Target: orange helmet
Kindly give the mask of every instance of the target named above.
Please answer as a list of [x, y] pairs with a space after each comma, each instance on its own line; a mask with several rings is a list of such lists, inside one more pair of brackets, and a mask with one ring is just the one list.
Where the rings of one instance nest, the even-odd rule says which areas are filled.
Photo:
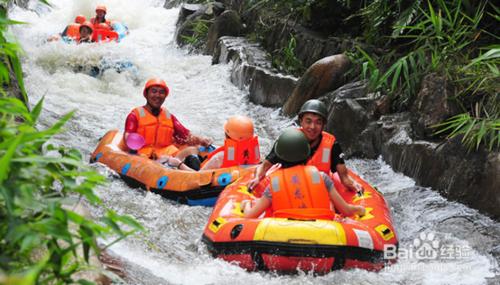
[[103, 12], [107, 13], [107, 9], [105, 5], [97, 5], [95, 11], [97, 12], [98, 10], [105, 11]]
[[166, 96], [168, 96], [169, 92], [169, 89], [166, 84], [164, 80], [157, 78], [151, 78], [153, 79], [149, 79], [146, 83], [143, 91], [143, 95], [146, 96], [147, 92], [147, 91], [150, 87], [157, 86], [164, 88], [166, 92]]
[[97, 24], [98, 25], [94, 27], [97, 29], [106, 30], [111, 30], [111, 28], [108, 24], [104, 23], [101, 23]]
[[232, 139], [239, 141], [250, 139], [254, 136], [254, 128], [253, 123], [251, 119], [245, 116], [238, 115], [230, 117], [225, 123], [224, 126], [224, 130], [227, 135]]
[[77, 15], [75, 18], [75, 23], [81, 24], [86, 21], [86, 17], [82, 15]]
[[87, 27], [90, 28], [91, 31], [95, 30], [94, 29], [93, 25], [90, 21], [86, 21], [84, 22], [80, 25], [79, 30], [80, 30], [80, 32], [83, 27]]

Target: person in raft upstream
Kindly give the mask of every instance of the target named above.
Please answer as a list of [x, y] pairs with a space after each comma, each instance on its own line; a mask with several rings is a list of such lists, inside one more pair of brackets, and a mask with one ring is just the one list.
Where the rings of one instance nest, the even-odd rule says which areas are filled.
[[[164, 81], [158, 78], [154, 78], [147, 81], [143, 91], [143, 95], [146, 100], [146, 105], [134, 108], [126, 119], [125, 125], [124, 140], [129, 147], [128, 139], [131, 134], [138, 135], [144, 139], [143, 146], [137, 149], [137, 154], [163, 162], [170, 163], [170, 157], [176, 157], [185, 163], [191, 168], [199, 171], [201, 162], [198, 156], [199, 151], [197, 146], [201, 145], [208, 146], [212, 143], [211, 139], [195, 135], [182, 125], [176, 117], [168, 112], [162, 105], [169, 94], [169, 89]], [[175, 144], [191, 146], [179, 150]], [[174, 165], [179, 168], [182, 165]]]
[[56, 41], [62, 38], [66, 38], [70, 40], [77, 41], [78, 41], [79, 37], [80, 37], [79, 33], [79, 29], [82, 23], [84, 23], [86, 20], [85, 16], [81, 15], [77, 15], [75, 18], [74, 23], [72, 23], [67, 26], [66, 27], [62, 33], [54, 35], [48, 38], [47, 41]]
[[95, 11], [96, 12], [96, 16], [90, 19], [90, 21], [93, 25], [97, 25], [101, 23], [105, 24], [111, 28], [111, 22], [105, 18], [107, 13], [107, 9], [105, 5], [97, 5]]
[[[342, 184], [350, 190], [358, 193], [363, 191], [362, 186], [352, 181], [348, 175], [348, 171], [345, 164], [341, 147], [332, 134], [323, 131], [326, 125], [327, 115], [327, 109], [324, 103], [316, 99], [312, 99], [305, 102], [302, 106], [298, 114], [299, 122], [300, 126], [299, 130], [303, 132], [307, 139], [311, 148], [311, 152], [307, 160], [307, 165], [314, 165], [320, 170], [330, 175], [336, 172], [338, 172]], [[264, 177], [266, 172], [275, 164], [282, 162], [279, 158], [273, 148], [261, 165], [256, 168], [255, 177], [249, 182], [248, 187], [252, 190]]]
[[[348, 204], [337, 191], [331, 178], [325, 172], [319, 171], [314, 165], [305, 165], [309, 159], [310, 143], [302, 131], [295, 129], [286, 129], [279, 137], [274, 146], [274, 151], [282, 163], [270, 171], [269, 178], [266, 183], [262, 198], [257, 199], [253, 207], [248, 200], [242, 202], [243, 216], [249, 218], [257, 218], [268, 208], [272, 206], [273, 217], [301, 219], [334, 219], [336, 209], [345, 216], [358, 215], [362, 216], [366, 213], [364, 206]], [[330, 199], [333, 204], [333, 209], [330, 204]]]
[[89, 21], [85, 21], [80, 25], [79, 30], [80, 36], [78, 40], [78, 43], [91, 43], [92, 41], [93, 26]]

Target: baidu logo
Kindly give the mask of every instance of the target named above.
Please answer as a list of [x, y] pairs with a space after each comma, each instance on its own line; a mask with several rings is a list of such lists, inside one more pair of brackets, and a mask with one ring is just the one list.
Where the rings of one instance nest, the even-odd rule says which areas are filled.
[[413, 247], [415, 254], [416, 259], [436, 259], [439, 255], [440, 249], [440, 241], [436, 238], [434, 233], [428, 233], [422, 232], [424, 233], [420, 233], [419, 237], [413, 240]]
[[409, 245], [409, 248], [401, 248], [397, 249], [395, 245], [384, 245], [384, 259], [406, 259], [429, 260], [447, 260], [468, 257], [470, 254], [471, 248], [465, 245], [447, 244], [443, 244], [433, 232], [421, 232], [418, 237], [413, 240], [412, 244]]

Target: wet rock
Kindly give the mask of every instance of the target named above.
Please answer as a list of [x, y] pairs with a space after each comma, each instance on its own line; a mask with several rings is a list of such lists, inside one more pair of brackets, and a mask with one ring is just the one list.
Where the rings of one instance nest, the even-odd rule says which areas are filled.
[[5, 0], [6, 4], [1, 4], [1, 5], [4, 9], [6, 5], [7, 6], [12, 7], [10, 6], [15, 5], [24, 9], [28, 9], [30, 5], [31, 0], [14, 0], [10, 1], [6, 1]]
[[347, 84], [328, 94], [321, 98], [328, 107], [329, 105], [326, 130], [332, 133], [342, 140], [342, 147], [345, 154], [349, 156], [353, 155], [374, 158], [377, 154], [375, 150], [369, 150], [372, 144], [365, 142], [371, 140], [360, 140], [360, 136], [367, 136], [366, 130], [371, 120], [374, 99], [367, 97], [366, 82], [359, 81], [353, 83]]
[[282, 75], [272, 68], [266, 54], [258, 44], [248, 42], [246, 39], [235, 37], [221, 37], [214, 51], [213, 63], [227, 63], [232, 62], [231, 77], [231, 82], [241, 89], [249, 88], [249, 99], [254, 103], [266, 106], [282, 106], [295, 87], [297, 80], [295, 77]]
[[377, 118], [383, 115], [389, 114], [391, 109], [391, 101], [388, 95], [382, 95], [375, 103], [376, 107], [375, 108], [374, 114]]
[[450, 82], [446, 78], [445, 76], [440, 76], [434, 73], [424, 76], [420, 90], [411, 108], [411, 111], [414, 115], [414, 127], [418, 136], [422, 138], [431, 137], [434, 130], [432, 126], [439, 123], [457, 113], [458, 109], [450, 98], [454, 93]]
[[205, 52], [208, 54], [213, 54], [216, 45], [219, 38], [223, 36], [239, 36], [243, 27], [242, 28], [241, 20], [239, 16], [235, 11], [231, 10], [226, 10], [216, 18], [214, 24], [209, 27], [207, 43]]
[[415, 179], [416, 183], [421, 186], [430, 187], [440, 192], [446, 198], [464, 203], [489, 215], [496, 219], [500, 219], [500, 190], [500, 152], [488, 153], [483, 150], [470, 152], [460, 143], [461, 137], [442, 142], [434, 142], [422, 140], [415, 136], [415, 131], [413, 123], [414, 114], [408, 112], [380, 116], [378, 106], [379, 98], [373, 94], [365, 94], [361, 83], [352, 83], [345, 86], [320, 98], [329, 106], [329, 112], [326, 130], [335, 135], [347, 156], [358, 156], [372, 158], [382, 155], [383, 159], [395, 170]]
[[[500, 220], [500, 152], [494, 152], [487, 155], [483, 170], [479, 173], [478, 182], [474, 187], [468, 190], [470, 191], [472, 196], [473, 202], [475, 208], [483, 209], [488, 213], [490, 213], [495, 219]], [[476, 192], [483, 193], [481, 195], [476, 196]]]
[[166, 0], [164, 4], [164, 8], [166, 9], [170, 9], [176, 7], [177, 7], [183, 3], [185, 1], [181, 0]]
[[419, 185], [434, 188], [449, 199], [456, 200], [489, 214], [496, 219], [500, 218], [500, 195], [498, 191], [500, 184], [499, 180], [500, 162], [499, 153], [486, 154], [482, 151], [470, 153], [462, 145], [459, 138], [440, 144], [420, 140], [403, 143], [395, 143], [390, 140], [384, 144], [382, 152], [383, 157], [394, 169], [414, 178]]
[[[177, 27], [181, 25], [186, 21], [187, 17], [202, 9], [204, 9], [204, 5], [196, 4], [185, 4], [180, 8], [178, 18], [176, 24]], [[167, 6], [169, 2], [167, 1], [165, 4], [165, 8], [170, 9]], [[176, 1], [171, 1], [174, 2]]]
[[[216, 1], [218, 2], [214, 2], [210, 3], [210, 7], [213, 11], [214, 16], [217, 17], [223, 13], [226, 9], [225, 10], [225, 5], [223, 3]], [[238, 17], [239, 19], [239, 15], [237, 13]]]
[[283, 113], [286, 115], [292, 115], [296, 114], [304, 102], [310, 99], [318, 98], [326, 93], [339, 87], [344, 83], [344, 75], [349, 70], [351, 63], [348, 57], [342, 54], [326, 57], [316, 62], [311, 66], [307, 70], [300, 79], [297, 86], [283, 107]]
[[289, 76], [284, 76], [279, 74], [273, 73], [266, 69], [260, 68], [255, 68], [252, 77], [249, 89], [250, 99], [253, 103], [271, 107], [281, 107], [286, 100], [287, 100], [294, 89], [296, 80]]

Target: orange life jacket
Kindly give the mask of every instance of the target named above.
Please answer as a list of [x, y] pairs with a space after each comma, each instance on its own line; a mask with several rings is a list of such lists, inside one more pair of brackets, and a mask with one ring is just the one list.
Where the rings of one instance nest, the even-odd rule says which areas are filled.
[[[101, 22], [97, 22], [97, 21], [96, 17], [92, 17], [90, 20], [91, 23], [95, 26], [96, 26]], [[103, 22], [111, 26], [111, 22], [109, 20], [105, 20], [105, 22]]]
[[336, 140], [336, 139], [333, 135], [323, 131], [322, 134], [322, 139], [317, 149], [313, 155], [309, 159], [305, 165], [311, 165], [316, 166], [319, 170], [324, 172], [328, 174], [331, 172], [331, 154], [332, 148]]
[[76, 23], [71, 23], [73, 24], [68, 25], [66, 30], [66, 34], [65, 36], [73, 39], [77, 41], [79, 40], [80, 36], [79, 29], [81, 25]]
[[258, 164], [260, 161], [260, 152], [259, 148], [258, 137], [254, 136], [253, 138], [247, 140], [241, 141], [237, 141], [230, 138], [225, 139], [224, 145], [211, 152], [205, 161], [207, 161], [217, 153], [224, 150], [224, 155], [223, 162], [221, 168], [222, 168], [240, 165], [245, 165]]
[[174, 143], [174, 128], [173, 121], [169, 112], [165, 108], [161, 108], [161, 112], [157, 117], [153, 115], [143, 107], [138, 107], [133, 110], [138, 120], [138, 126], [137, 133], [144, 137], [145, 141], [144, 147], [149, 147], [160, 148], [168, 146]]
[[93, 32], [92, 37], [92, 41], [95, 42], [107, 42], [115, 40], [116, 41], [118, 40], [119, 36], [117, 32], [110, 30], [99, 29], [95, 29]]
[[334, 213], [331, 208], [329, 194], [320, 173], [316, 167], [312, 166], [297, 165], [289, 168], [280, 169], [270, 174], [269, 185], [272, 195], [272, 206], [274, 217], [302, 219], [334, 219]]

